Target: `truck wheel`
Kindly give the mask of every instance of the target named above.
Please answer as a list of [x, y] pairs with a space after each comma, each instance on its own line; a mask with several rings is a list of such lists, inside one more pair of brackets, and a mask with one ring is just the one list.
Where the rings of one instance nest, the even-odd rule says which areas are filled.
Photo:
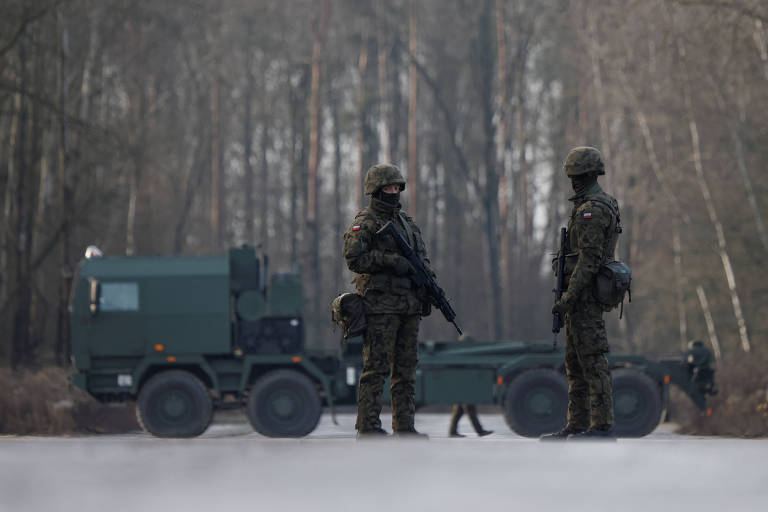
[[180, 370], [171, 370], [159, 373], [153, 376], [144, 384], [139, 393], [136, 408], [138, 422], [145, 431], [157, 437], [170, 437], [185, 438], [198, 436], [204, 432], [211, 422], [213, 411], [212, 399], [206, 387], [200, 379], [188, 372]]
[[254, 430], [263, 435], [270, 437], [303, 437], [315, 429], [321, 416], [322, 406], [316, 387], [311, 380], [304, 375], [292, 370], [275, 370], [260, 377], [252, 387], [247, 405], [247, 415]]
[[537, 437], [543, 434], [558, 431], [566, 423], [568, 386], [565, 377], [555, 371], [547, 369], [533, 369], [525, 372], [514, 378], [507, 390], [503, 404], [503, 413], [508, 426], [519, 435], [527, 437]]
[[614, 418], [616, 435], [623, 437], [642, 437], [653, 431], [660, 422], [663, 407], [660, 387], [647, 375], [634, 370], [624, 369], [619, 369], [612, 372], [613, 382]]

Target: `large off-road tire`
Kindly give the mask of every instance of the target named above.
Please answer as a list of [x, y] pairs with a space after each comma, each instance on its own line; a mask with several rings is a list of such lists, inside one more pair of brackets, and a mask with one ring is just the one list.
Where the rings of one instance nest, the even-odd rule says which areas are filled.
[[527, 437], [535, 437], [560, 430], [566, 424], [568, 393], [568, 385], [564, 376], [552, 370], [546, 369], [535, 369], [519, 374], [508, 386], [502, 405], [504, 417], [509, 427], [518, 434]]
[[263, 435], [270, 437], [302, 437], [312, 432], [318, 424], [322, 411], [322, 404], [317, 390], [313, 382], [307, 376], [292, 370], [275, 370], [260, 377], [252, 387], [247, 404], [247, 415], [254, 430]]
[[612, 372], [613, 382], [614, 418], [616, 435], [622, 437], [642, 437], [653, 431], [660, 422], [663, 406], [661, 390], [658, 384], [646, 374], [630, 369], [617, 369]]
[[142, 387], [139, 393], [136, 405], [137, 418], [140, 425], [146, 432], [158, 437], [166, 437], [185, 438], [198, 436], [206, 430], [212, 420], [213, 406], [211, 397], [206, 387], [201, 380], [189, 372], [180, 370], [167, 370], [152, 376]]

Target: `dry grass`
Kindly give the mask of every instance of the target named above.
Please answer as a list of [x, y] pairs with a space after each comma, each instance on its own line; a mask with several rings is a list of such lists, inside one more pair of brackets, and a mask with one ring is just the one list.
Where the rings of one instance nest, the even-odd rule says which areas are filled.
[[708, 417], [702, 414], [680, 393], [673, 394], [673, 405], [675, 413], [673, 420], [680, 424], [682, 433], [706, 435], [722, 435], [742, 437], [768, 437], [768, 351], [756, 351], [749, 354], [734, 354], [717, 365], [715, 380], [719, 394], [708, 399], [714, 413]]
[[0, 434], [9, 435], [59, 435], [88, 432], [107, 433], [120, 433], [138, 429], [133, 407], [129, 404], [122, 406], [110, 406], [102, 405], [81, 390], [69, 384], [67, 377], [70, 372], [62, 368], [53, 367], [35, 371], [27, 371], [14, 373], [5, 368], [0, 369]]

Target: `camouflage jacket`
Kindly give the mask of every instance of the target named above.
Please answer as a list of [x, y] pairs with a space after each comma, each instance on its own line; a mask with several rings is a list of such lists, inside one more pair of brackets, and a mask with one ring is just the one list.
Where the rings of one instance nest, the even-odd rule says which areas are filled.
[[565, 273], [567, 288], [563, 301], [569, 305], [580, 299], [584, 300], [595, 301], [592, 293], [596, 274], [601, 264], [613, 259], [618, 236], [617, 227], [619, 220], [618, 202], [596, 184], [583, 195], [570, 198], [574, 204], [568, 226], [568, 250], [566, 254]]
[[375, 233], [389, 221], [393, 221], [396, 227], [426, 264], [429, 265], [424, 242], [419, 229], [410, 217], [399, 209], [373, 197], [369, 206], [359, 212], [345, 233], [343, 254], [349, 269], [357, 274], [354, 281], [358, 293], [362, 295], [366, 313], [419, 314], [424, 310], [420, 291], [415, 288], [407, 273], [410, 267], [405, 258], [398, 253], [395, 241], [388, 237], [377, 237]]

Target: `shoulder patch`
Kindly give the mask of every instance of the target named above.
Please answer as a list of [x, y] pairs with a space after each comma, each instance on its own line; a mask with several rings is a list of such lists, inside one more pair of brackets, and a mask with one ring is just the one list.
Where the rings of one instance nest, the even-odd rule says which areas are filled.
[[592, 217], [592, 212], [584, 212], [583, 214], [583, 218], [586, 219], [591, 219]]
[[360, 229], [360, 225], [354, 225], [353, 227], [352, 225], [352, 230], [355, 231], [359, 231]]

